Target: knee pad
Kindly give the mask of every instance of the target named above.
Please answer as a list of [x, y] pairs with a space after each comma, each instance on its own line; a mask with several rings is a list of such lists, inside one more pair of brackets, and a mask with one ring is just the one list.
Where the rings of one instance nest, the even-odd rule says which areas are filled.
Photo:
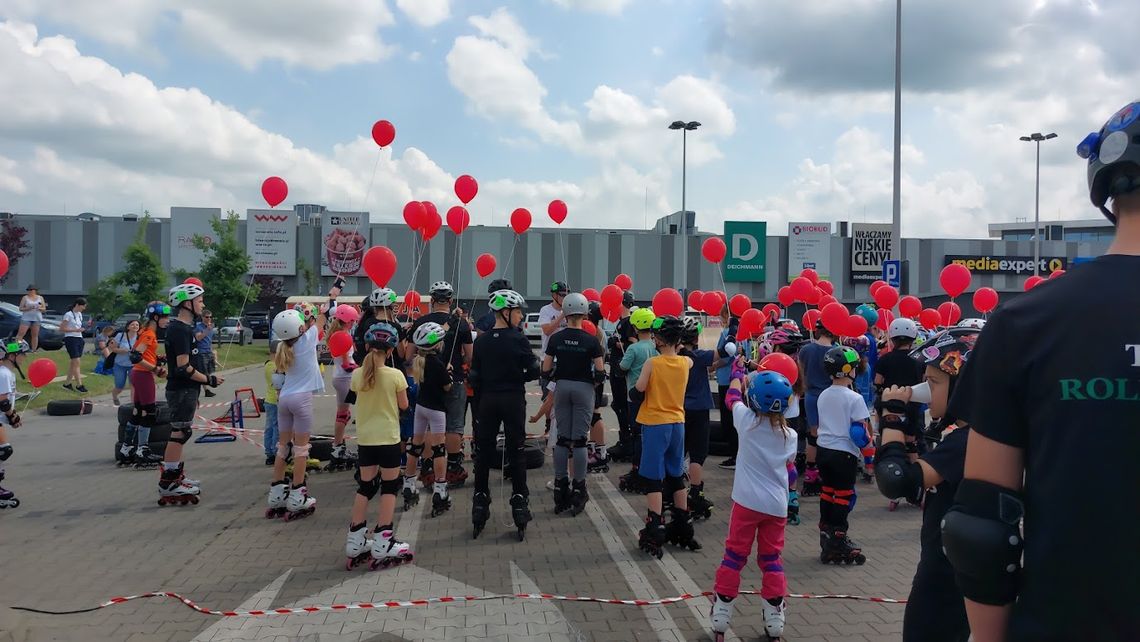
[[817, 447], [817, 437], [809, 432], [806, 438], [807, 444], [812, 447]]
[[182, 444], [187, 443], [192, 435], [192, 429], [190, 424], [186, 422], [171, 423], [171, 430], [169, 440], [175, 443]]
[[157, 404], [149, 404], [141, 407], [141, 413], [138, 419], [138, 425], [146, 427], [154, 427], [157, 422]]
[[405, 451], [408, 456], [414, 457], [418, 458], [421, 457], [424, 450], [424, 443], [415, 444], [409, 441], [405, 446]]
[[377, 492], [381, 490], [381, 481], [379, 475], [368, 481], [361, 481], [357, 475], [358, 488], [356, 493], [370, 500], [375, 496]]
[[663, 485], [663, 492], [671, 496], [674, 493], [685, 488], [685, 482], [684, 477], [679, 476], [677, 477], [666, 475]]
[[574, 447], [574, 441], [567, 437], [562, 436], [558, 436], [556, 442], [556, 446], [559, 447], [570, 449]]
[[346, 425], [350, 422], [351, 418], [351, 409], [345, 409], [343, 410], [338, 410], [336, 414], [336, 423]]
[[0, 461], [5, 461], [10, 458], [14, 451], [13, 447], [8, 443], [0, 445]]
[[656, 479], [650, 479], [640, 474], [637, 475], [641, 478], [642, 487], [646, 493], [662, 492], [662, 480]]
[[432, 447], [432, 459], [441, 458], [446, 456], [446, 448], [445, 444], [438, 444]]
[[311, 449], [311, 444], [306, 444], [302, 446], [294, 445], [293, 451], [294, 459], [307, 460]]
[[399, 477], [389, 480], [378, 481], [379, 477], [377, 476], [378, 486], [382, 495], [397, 495], [402, 488], [403, 484], [402, 479]]
[[583, 448], [587, 447], [588, 440], [585, 436], [581, 438], [575, 439], [570, 442], [573, 448]]
[[989, 605], [1004, 605], [1012, 601], [1017, 595], [1021, 556], [1024, 545], [1018, 525], [1024, 513], [1023, 497], [1021, 493], [979, 480], [966, 479], [960, 485], [955, 497], [955, 504], [946, 515], [941, 525], [944, 551], [955, 571], [957, 583], [967, 599]]

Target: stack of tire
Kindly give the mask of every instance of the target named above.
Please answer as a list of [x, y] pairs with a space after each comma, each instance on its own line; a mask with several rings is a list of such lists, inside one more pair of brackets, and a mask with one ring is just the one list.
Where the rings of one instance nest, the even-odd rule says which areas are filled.
[[[170, 412], [165, 401], [157, 401], [156, 422], [151, 431], [149, 445], [151, 451], [160, 456], [164, 455], [171, 429], [170, 422]], [[118, 407], [117, 416], [118, 423], [117, 440], [115, 446], [115, 454], [118, 453], [124, 439], [127, 423], [132, 419], [133, 409], [133, 404], [124, 404]]]

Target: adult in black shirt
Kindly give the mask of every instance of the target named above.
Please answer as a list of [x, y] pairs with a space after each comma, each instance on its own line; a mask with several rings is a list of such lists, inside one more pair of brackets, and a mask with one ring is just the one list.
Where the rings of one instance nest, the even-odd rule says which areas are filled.
[[[1140, 550], [1135, 541], [1138, 530], [1136, 456], [1140, 449], [1140, 294], [1135, 285], [1140, 269], [1140, 102], [1125, 107], [1078, 148], [1089, 161], [1088, 176], [1093, 203], [1116, 225], [1116, 235], [1105, 256], [1077, 266], [1003, 305], [991, 316], [973, 354], [962, 392], [969, 396], [967, 419], [972, 423], [962, 484], [943, 528], [943, 540], [964, 596], [975, 640], [1136, 640], [1140, 634]], [[1058, 318], [1058, 310], [1079, 310], [1082, 317], [1097, 320], [1094, 332], [1078, 332]], [[1092, 486], [1065, 472], [1076, 466], [1092, 466]]]
[[[478, 408], [480, 416], [475, 428], [475, 437], [479, 453], [494, 453], [496, 438], [501, 426], [505, 434], [505, 451], [519, 456], [508, 456], [513, 492], [511, 502], [516, 524], [521, 530], [530, 519], [525, 459], [520, 453], [525, 441], [526, 400], [525, 384], [538, 378], [539, 364], [527, 338], [515, 329], [525, 316], [525, 299], [515, 291], [501, 290], [491, 295], [489, 304], [496, 317], [496, 323], [492, 330], [481, 335], [475, 340], [471, 365], [471, 381], [480, 397]], [[472, 515], [477, 535], [489, 516], [490, 497], [488, 484], [490, 456], [478, 456], [476, 460]]]
[[610, 451], [611, 455], [620, 458], [630, 458], [633, 452], [629, 415], [628, 388], [624, 370], [620, 369], [620, 363], [627, 347], [637, 341], [637, 331], [631, 324], [629, 319], [634, 302], [634, 294], [630, 291], [625, 291], [623, 295], [621, 314], [614, 332], [609, 338], [607, 347], [609, 370], [609, 379], [612, 400], [611, 406], [617, 418], [619, 431], [618, 442]]

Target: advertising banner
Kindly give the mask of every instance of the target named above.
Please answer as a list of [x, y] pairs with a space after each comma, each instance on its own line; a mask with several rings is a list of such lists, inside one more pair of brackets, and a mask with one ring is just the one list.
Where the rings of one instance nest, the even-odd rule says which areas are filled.
[[725, 221], [724, 226], [724, 239], [728, 249], [724, 264], [724, 281], [729, 282], [765, 282], [766, 242], [766, 222], [737, 222]]
[[202, 236], [208, 244], [214, 241], [214, 233], [210, 223], [221, 216], [221, 208], [175, 207], [171, 207], [170, 260], [172, 270], [198, 271], [204, 258], [204, 253], [193, 245], [194, 236]]
[[794, 279], [806, 268], [814, 269], [822, 279], [828, 279], [831, 273], [830, 266], [830, 242], [832, 231], [832, 223], [793, 222], [788, 225], [789, 248], [788, 259], [788, 272], [789, 280]]
[[[964, 255], [947, 255], [944, 260], [946, 265], [954, 263], [963, 265], [969, 269], [975, 274], [993, 274], [1021, 276], [1034, 274], [1034, 257], [1012, 256]], [[1046, 276], [1059, 269], [1065, 271], [1068, 267], [1068, 259], [1063, 257], [1041, 257], [1038, 263], [1039, 273]]]
[[250, 260], [252, 274], [277, 275], [292, 275], [296, 274], [297, 217], [293, 210], [248, 209], [247, 214], [247, 250]]
[[369, 212], [341, 212], [327, 211], [322, 214], [322, 231], [321, 276], [354, 276], [363, 275], [362, 260], [369, 243]]
[[883, 263], [891, 258], [893, 242], [891, 224], [878, 224], [852, 223], [851, 283], [865, 282], [869, 283], [881, 279], [883, 272]]

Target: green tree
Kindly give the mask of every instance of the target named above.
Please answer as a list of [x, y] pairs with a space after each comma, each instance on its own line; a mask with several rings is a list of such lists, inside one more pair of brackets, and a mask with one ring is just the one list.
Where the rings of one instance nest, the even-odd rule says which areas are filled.
[[194, 237], [194, 245], [206, 255], [198, 272], [206, 291], [207, 306], [213, 311], [216, 318], [221, 318], [239, 315], [247, 302], [258, 299], [260, 287], [246, 277], [250, 269], [250, 258], [237, 238], [238, 214], [230, 209], [223, 218], [210, 220], [215, 237], [212, 243], [202, 236]]
[[123, 269], [98, 282], [91, 290], [88, 297], [91, 311], [94, 315], [112, 319], [126, 312], [142, 312], [147, 304], [155, 300], [166, 300], [166, 292], [169, 281], [159, 259], [146, 242], [146, 228], [150, 220], [149, 214], [145, 212], [135, 237], [123, 254]]
[[313, 296], [319, 288], [319, 277], [316, 272], [303, 257], [297, 257], [297, 286], [299, 295], [308, 296]]

